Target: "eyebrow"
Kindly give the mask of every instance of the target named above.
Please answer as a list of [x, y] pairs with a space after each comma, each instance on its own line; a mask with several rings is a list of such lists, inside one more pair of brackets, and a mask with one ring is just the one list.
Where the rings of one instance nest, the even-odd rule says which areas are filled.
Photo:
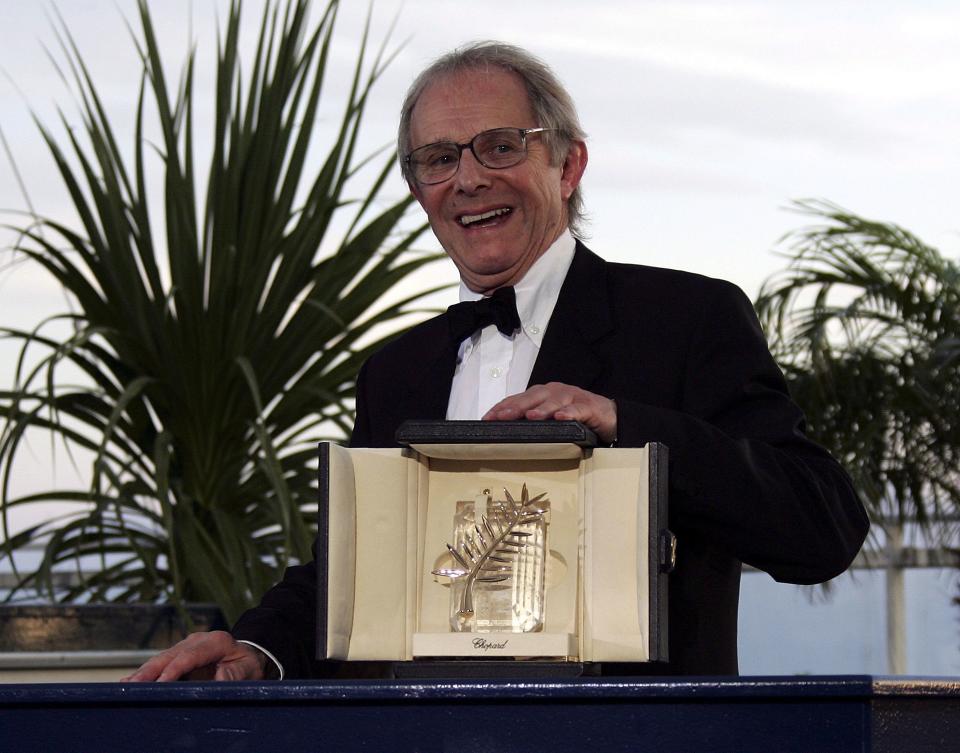
[[[455, 143], [459, 143], [454, 137], [450, 136], [445, 136], [443, 137], [437, 138], [425, 141], [421, 146], [425, 146], [437, 143], [446, 142]], [[483, 131], [479, 131], [476, 133], [480, 133]]]
[[481, 129], [477, 131], [464, 142], [460, 142], [455, 138], [451, 136], [447, 136], [429, 140], [417, 146], [410, 146], [410, 151], [426, 146], [438, 143], [453, 143], [455, 144], [468, 143], [477, 136], [488, 131], [516, 128], [523, 131], [523, 128], [506, 125], [500, 125]]

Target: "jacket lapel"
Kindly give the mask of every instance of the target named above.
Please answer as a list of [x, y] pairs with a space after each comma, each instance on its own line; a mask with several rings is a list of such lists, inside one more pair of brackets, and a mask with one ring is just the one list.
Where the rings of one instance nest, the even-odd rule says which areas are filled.
[[590, 251], [578, 241], [573, 261], [563, 284], [530, 378], [530, 385], [556, 381], [590, 389], [604, 370], [605, 364], [597, 347], [598, 342], [614, 328], [607, 289], [605, 262]]
[[408, 389], [394, 394], [394, 398], [398, 403], [398, 416], [414, 416], [419, 419], [445, 419], [453, 375], [455, 370], [457, 350], [450, 342], [447, 333], [446, 316], [442, 316], [442, 333], [436, 337], [436, 349], [420, 358], [413, 367]]

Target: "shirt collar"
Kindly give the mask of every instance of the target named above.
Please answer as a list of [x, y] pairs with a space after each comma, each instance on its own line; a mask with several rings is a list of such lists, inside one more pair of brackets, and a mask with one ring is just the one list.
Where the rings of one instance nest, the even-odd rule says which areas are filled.
[[[556, 304], [562, 285], [573, 259], [576, 243], [569, 230], [565, 230], [554, 242], [534, 263], [519, 282], [515, 286], [517, 308], [523, 330], [539, 349], [548, 323]], [[470, 290], [461, 280], [459, 288], [459, 301], [478, 301], [483, 295]]]

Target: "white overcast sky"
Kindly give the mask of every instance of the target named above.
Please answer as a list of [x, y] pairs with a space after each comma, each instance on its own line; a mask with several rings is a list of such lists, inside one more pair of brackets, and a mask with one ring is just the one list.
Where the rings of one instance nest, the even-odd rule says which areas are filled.
[[[783, 209], [794, 198], [823, 197], [868, 216], [900, 222], [951, 257], [960, 256], [957, 180], [960, 166], [960, 3], [931, 1], [686, 2], [532, 0], [478, 4], [448, 0], [379, 0], [374, 9], [374, 40], [396, 19], [395, 41], [409, 40], [376, 92], [365, 132], [370, 150], [391, 140], [401, 93], [417, 70], [435, 55], [466, 39], [497, 38], [527, 46], [551, 64], [573, 93], [589, 136], [590, 161], [585, 180], [591, 247], [606, 258], [690, 269], [730, 279], [754, 297], [763, 279], [783, 264], [771, 251], [782, 234], [805, 223], [805, 219]], [[56, 49], [47, 2], [0, 0], [0, 123], [24, 173], [34, 205], [42, 213], [65, 216], [64, 197], [27, 110], [29, 105], [48, 123], [58, 102], [74, 124], [80, 121], [43, 48]], [[122, 16], [136, 24], [135, 0], [63, 0], [57, 4], [119, 124], [130, 118], [138, 66]], [[224, 0], [170, 0], [151, 3], [171, 68], [180, 62], [189, 38], [199, 46], [201, 72], [211, 69], [216, 13], [224, 15]], [[341, 6], [329, 103], [336, 103], [336, 87], [348, 74], [368, 3], [353, 0]], [[0, 321], [18, 320], [42, 301], [37, 276], [0, 274]], [[0, 209], [25, 206], [5, 157], [0, 160]], [[247, 21], [256, 21], [263, 3], [244, 2]], [[397, 197], [405, 190], [398, 176], [390, 187]]]

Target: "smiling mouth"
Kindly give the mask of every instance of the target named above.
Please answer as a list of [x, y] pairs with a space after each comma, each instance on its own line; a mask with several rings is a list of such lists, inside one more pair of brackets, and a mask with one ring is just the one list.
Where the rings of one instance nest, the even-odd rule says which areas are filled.
[[466, 214], [459, 217], [459, 221], [462, 227], [468, 227], [480, 224], [487, 224], [511, 213], [512, 209], [508, 207], [503, 207], [484, 212], [479, 214]]

